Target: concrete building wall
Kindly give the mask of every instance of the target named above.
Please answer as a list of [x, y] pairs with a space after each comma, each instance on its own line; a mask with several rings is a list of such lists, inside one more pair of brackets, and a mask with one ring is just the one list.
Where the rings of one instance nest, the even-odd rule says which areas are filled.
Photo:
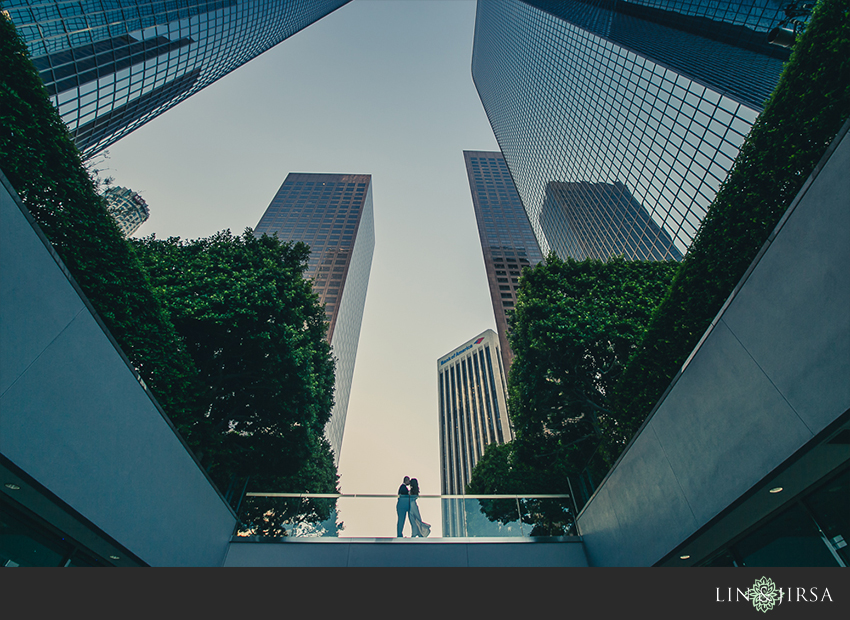
[[427, 541], [363, 539], [307, 539], [268, 543], [252, 542], [235, 542], [230, 545], [225, 567], [259, 567], [287, 566], [312, 567], [587, 567], [588, 563], [580, 540], [576, 538], [569, 542], [560, 541], [544, 542], [529, 539], [507, 542], [456, 540]]
[[0, 453], [57, 498], [145, 562], [154, 566], [221, 566], [236, 518], [131, 368], [23, 206], [4, 176], [0, 175], [0, 369]]
[[848, 410], [850, 403], [850, 178], [850, 146], [846, 124], [829, 159], [821, 162], [711, 326], [662, 401], [579, 516], [578, 525], [592, 566], [644, 566], [656, 563], [744, 495]]

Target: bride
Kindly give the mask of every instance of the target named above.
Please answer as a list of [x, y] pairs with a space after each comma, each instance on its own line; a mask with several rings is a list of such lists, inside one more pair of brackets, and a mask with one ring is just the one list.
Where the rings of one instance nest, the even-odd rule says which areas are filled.
[[409, 518], [412, 529], [411, 537], [425, 537], [429, 536], [431, 527], [430, 524], [423, 522], [421, 518], [417, 502], [419, 494], [419, 489], [418, 480], [414, 478], [410, 482], [410, 503]]

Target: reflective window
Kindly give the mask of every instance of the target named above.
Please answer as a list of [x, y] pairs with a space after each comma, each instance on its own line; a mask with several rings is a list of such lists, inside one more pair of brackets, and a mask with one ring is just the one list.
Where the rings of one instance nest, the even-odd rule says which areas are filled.
[[48, 90], [83, 154], [90, 156], [226, 74], [344, 4], [345, 0], [299, 0], [294, 2], [218, 0], [180, 0], [169, 2], [150, 0], [4, 0], [3, 5], [23, 37]]
[[506, 0], [478, 3], [473, 54], [473, 78], [541, 249], [564, 257], [605, 259], [620, 254], [632, 259], [680, 259], [689, 246], [762, 103], [775, 85], [788, 51], [766, 44], [766, 32], [782, 18], [780, 6], [767, 0], [733, 0], [728, 3], [700, 0], [687, 3], [666, 0], [613, 3], [594, 0]]

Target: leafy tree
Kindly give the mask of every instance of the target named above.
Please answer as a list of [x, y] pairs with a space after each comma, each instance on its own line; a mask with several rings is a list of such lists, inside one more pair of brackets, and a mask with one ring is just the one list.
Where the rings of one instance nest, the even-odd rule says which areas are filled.
[[303, 277], [309, 252], [307, 245], [286, 243], [265, 235], [257, 237], [248, 229], [239, 237], [225, 230], [208, 238], [184, 241], [176, 236], [163, 241], [152, 236], [132, 241], [148, 272], [156, 294], [164, 304], [198, 371], [205, 390], [201, 397], [203, 409], [221, 443], [220, 461], [210, 474], [224, 489], [232, 479], [250, 478], [251, 488], [335, 493], [338, 478], [329, 445], [322, 434], [333, 404], [334, 366], [326, 336], [325, 314], [308, 280]]
[[[654, 310], [666, 293], [678, 266], [676, 262], [627, 261], [619, 257], [606, 262], [595, 260], [561, 260], [552, 254], [545, 262], [524, 272], [516, 310], [511, 321], [511, 345], [515, 355], [509, 377], [509, 408], [516, 435], [515, 448], [518, 460], [536, 471], [553, 473], [581, 469], [603, 435], [601, 420], [612, 417], [609, 402], [612, 389], [640, 340]], [[566, 480], [554, 484], [560, 488]]]
[[[640, 340], [654, 310], [664, 296], [679, 265], [675, 262], [643, 262], [614, 258], [609, 261], [560, 259], [552, 253], [545, 262], [523, 272], [516, 309], [512, 316], [510, 340], [514, 355], [509, 378], [509, 409], [516, 440], [502, 446], [489, 446], [473, 471], [467, 491], [472, 494], [570, 494], [568, 479], [582, 470], [604, 435], [603, 421], [612, 417], [609, 401], [612, 389]], [[531, 522], [539, 522], [541, 515], [558, 531], [563, 531], [561, 511], [537, 502], [526, 502], [525, 509]], [[490, 519], [516, 518], [516, 508], [496, 501], [484, 508]]]

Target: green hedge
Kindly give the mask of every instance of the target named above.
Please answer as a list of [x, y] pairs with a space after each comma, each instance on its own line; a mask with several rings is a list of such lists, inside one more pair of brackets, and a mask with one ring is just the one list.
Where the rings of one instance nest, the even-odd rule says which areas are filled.
[[51, 102], [38, 73], [29, 59], [26, 47], [9, 20], [0, 15], [0, 168], [7, 177], [116, 340], [191, 447], [196, 450], [209, 442], [210, 437], [204, 427], [204, 416], [197, 409], [199, 384], [196, 369], [150, 287], [146, 273], [105, 207], [65, 126]]
[[622, 426], [610, 430], [617, 438], [603, 447], [605, 458], [612, 464], [645, 420], [790, 205], [850, 113], [850, 4], [845, 0], [822, 0], [817, 6], [804, 33], [799, 38], [776, 89], [749, 134], [730, 173], [716, 197], [672, 285], [669, 294], [656, 311], [642, 343], [614, 390], [613, 407]]

